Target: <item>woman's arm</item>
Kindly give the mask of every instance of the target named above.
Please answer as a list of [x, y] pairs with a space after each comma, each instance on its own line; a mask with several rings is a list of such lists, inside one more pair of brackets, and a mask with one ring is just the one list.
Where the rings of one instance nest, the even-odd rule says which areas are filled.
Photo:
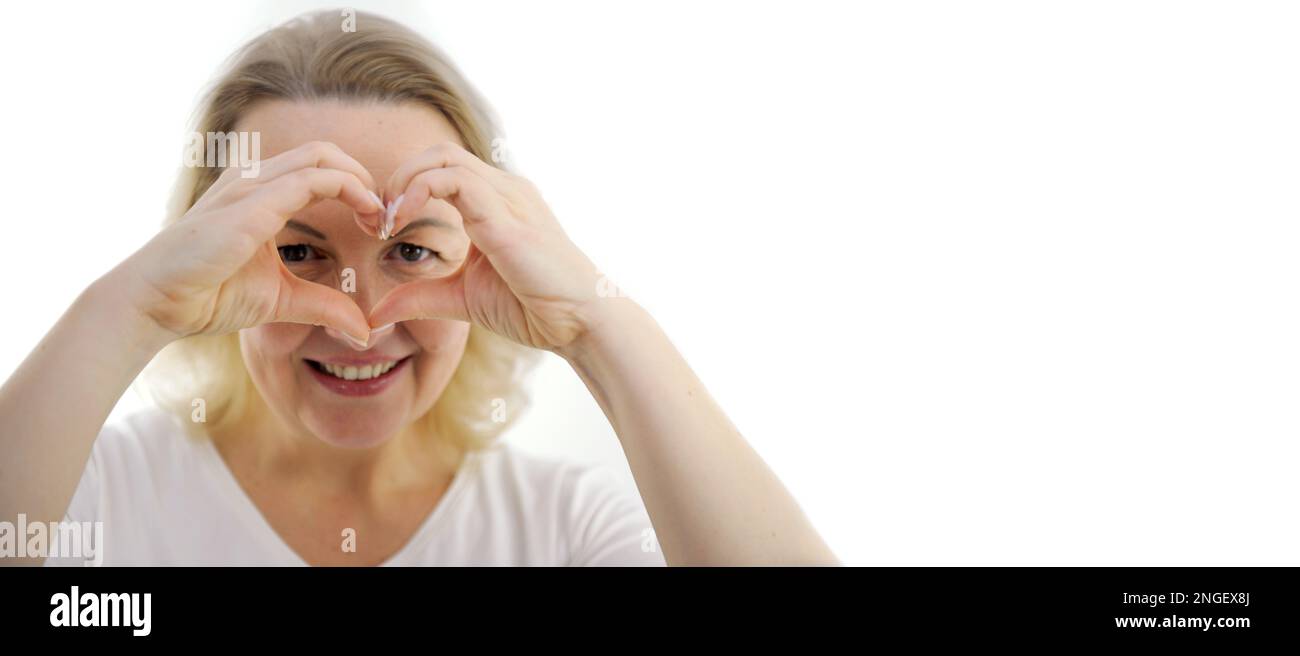
[[629, 299], [601, 294], [601, 275], [592, 262], [568, 239], [534, 185], [487, 164], [456, 144], [444, 143], [412, 157], [391, 175], [385, 187], [392, 235], [417, 218], [434, 214], [453, 224], [462, 224], [472, 243], [461, 269], [447, 277], [408, 282], [393, 289], [370, 310], [370, 326], [414, 319], [451, 319], [472, 322], [526, 345], [555, 352], [566, 358], [590, 389], [618, 434], [668, 564], [838, 564], [779, 480], [737, 432], [651, 317]]
[[159, 350], [171, 339], [148, 318], [137, 312], [127, 290], [133, 289], [119, 267], [85, 289], [0, 390], [0, 519], [13, 522], [21, 512], [29, 522], [61, 521], [79, 481], [93, 443], [107, 417], [128, 386]]
[[830, 565], [839, 563], [779, 480], [742, 437], [650, 315], [628, 298], [611, 297], [600, 302], [603, 307], [582, 338], [558, 352], [571, 364], [598, 402], [619, 437], [669, 565], [766, 565], [785, 564]]

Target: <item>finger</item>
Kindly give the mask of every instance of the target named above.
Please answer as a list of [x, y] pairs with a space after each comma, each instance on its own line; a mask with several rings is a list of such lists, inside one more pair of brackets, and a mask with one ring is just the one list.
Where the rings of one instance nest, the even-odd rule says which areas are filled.
[[371, 173], [358, 161], [332, 142], [314, 141], [303, 145], [272, 158], [265, 163], [260, 178], [269, 181], [289, 173], [308, 168], [335, 169], [352, 173], [361, 181], [371, 195], [378, 209], [372, 212], [356, 212], [356, 223], [363, 231], [372, 236], [378, 236], [384, 215], [383, 210], [383, 201], [375, 191], [376, 185]]
[[[387, 227], [380, 231], [380, 240], [398, 237], [400, 232], [409, 228], [417, 219], [429, 219], [435, 222], [435, 227], [448, 228], [459, 234], [464, 224], [462, 216], [455, 206], [444, 200], [430, 197], [427, 193], [420, 197], [426, 199], [423, 208], [417, 208], [414, 200], [408, 205], [405, 195], [399, 196], [388, 208], [388, 217], [380, 222]], [[407, 210], [400, 228], [396, 227], [396, 215], [403, 207]]]
[[[451, 142], [445, 142], [429, 148], [406, 161], [391, 174], [384, 187], [387, 194], [401, 194], [410, 184], [412, 179], [426, 170], [454, 166], [459, 166], [470, 170], [481, 176], [491, 184], [504, 176], [504, 172], [486, 163], [459, 145]], [[389, 195], [383, 199], [390, 202], [396, 197]]]
[[371, 214], [354, 213], [354, 219], [357, 225], [365, 234], [378, 239], [382, 239], [381, 232], [384, 221], [385, 215], [384, 211], [381, 211]]
[[341, 291], [316, 283], [300, 279], [284, 269], [284, 281], [272, 321], [325, 326], [346, 334], [352, 339], [364, 344], [368, 340], [370, 330], [367, 318], [354, 301]]
[[400, 198], [400, 203], [388, 221], [395, 235], [411, 221], [421, 217], [423, 209], [430, 199], [439, 199], [451, 204], [459, 213], [466, 231], [474, 238], [475, 226], [488, 223], [499, 222], [510, 215], [509, 207], [504, 197], [480, 176], [463, 167], [454, 166], [427, 170], [414, 177]]
[[348, 172], [358, 177], [368, 189], [376, 189], [375, 181], [369, 172], [362, 164], [331, 142], [313, 141], [302, 145], [271, 158], [262, 163], [258, 180], [269, 181], [291, 172], [305, 168], [329, 168]]
[[351, 173], [334, 169], [303, 168], [265, 183], [241, 202], [263, 211], [246, 213], [251, 224], [246, 227], [253, 238], [261, 240], [270, 240], [292, 215], [319, 200], [328, 199], [338, 200], [352, 207], [358, 214], [371, 215], [381, 212], [382, 208], [360, 179]]
[[240, 179], [239, 168], [231, 166], [221, 172], [218, 177], [192, 205], [191, 210], [200, 210], [206, 207], [212, 207], [228, 202], [225, 192], [233, 182]]
[[213, 190], [245, 180], [250, 183], [267, 182], [297, 170], [305, 168], [330, 168], [348, 172], [357, 176], [370, 189], [376, 189], [375, 181], [369, 171], [359, 162], [333, 143], [320, 141], [306, 143], [264, 161], [257, 161], [256, 168], [232, 166], [227, 168], [213, 185]]
[[[313, 141], [302, 145], [271, 158], [262, 163], [255, 177], [246, 179], [240, 169], [231, 168], [224, 172], [218, 182], [213, 185], [214, 197], [219, 194], [231, 198], [239, 198], [255, 191], [260, 183], [264, 184], [300, 170], [311, 169], [333, 169], [350, 173], [358, 178], [371, 195], [378, 210], [371, 212], [358, 212], [358, 225], [369, 234], [377, 235], [383, 216], [383, 202], [375, 191], [375, 182], [369, 171], [355, 159], [331, 142]], [[241, 189], [219, 189], [219, 187], [235, 187], [240, 180], [248, 180]]]
[[391, 290], [372, 307], [369, 316], [370, 325], [383, 326], [400, 321], [434, 319], [448, 319], [468, 322], [470, 319], [464, 297], [463, 278], [458, 274], [442, 278], [424, 279], [407, 282]]

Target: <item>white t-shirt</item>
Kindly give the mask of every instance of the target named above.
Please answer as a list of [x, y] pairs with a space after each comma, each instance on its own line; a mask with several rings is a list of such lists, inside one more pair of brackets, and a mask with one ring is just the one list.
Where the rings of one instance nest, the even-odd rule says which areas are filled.
[[[665, 565], [662, 553], [640, 498], [626, 491], [609, 471], [598, 466], [576, 465], [524, 453], [504, 443], [467, 455], [442, 499], [406, 544], [383, 564], [391, 566], [451, 565], [522, 566]], [[68, 522], [102, 522], [102, 565], [207, 565], [298, 566], [307, 564], [277, 535], [240, 486], [210, 440], [192, 438], [184, 433], [174, 417], [152, 408], [105, 427], [97, 439], [66, 516]], [[84, 559], [48, 558], [45, 565], [83, 565]]]

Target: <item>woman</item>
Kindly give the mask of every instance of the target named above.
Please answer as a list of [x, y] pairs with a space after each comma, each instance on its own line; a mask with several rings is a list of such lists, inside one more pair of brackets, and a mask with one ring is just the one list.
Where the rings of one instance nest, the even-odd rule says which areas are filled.
[[[108, 564], [410, 565], [429, 564], [834, 564], [836, 560], [784, 488], [723, 414], [648, 313], [613, 289], [564, 233], [533, 185], [491, 164], [492, 127], [482, 103], [436, 49], [397, 23], [362, 13], [348, 32], [333, 11], [308, 15], [264, 34], [239, 51], [200, 107], [196, 134], [247, 137], [262, 150], [256, 167], [211, 166], [212, 140], [182, 177], [173, 214], [155, 238], [84, 291], [0, 391], [2, 515], [32, 522], [102, 522], [103, 538], [94, 560]], [[530, 457], [493, 441], [523, 405], [517, 379], [537, 349], [564, 357], [586, 384], [617, 432], [643, 499], [627, 499], [601, 470]], [[105, 419], [127, 386], [153, 361], [147, 372], [162, 407], [104, 428]]]

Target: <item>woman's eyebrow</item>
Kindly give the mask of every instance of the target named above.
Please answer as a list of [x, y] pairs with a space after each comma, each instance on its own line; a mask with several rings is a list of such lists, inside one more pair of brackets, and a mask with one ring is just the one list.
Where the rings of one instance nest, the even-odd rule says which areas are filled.
[[291, 229], [301, 232], [313, 237], [324, 241], [328, 241], [326, 235], [315, 229], [303, 223], [291, 219], [286, 222], [285, 227]]
[[391, 237], [395, 238], [410, 230], [419, 227], [426, 226], [438, 228], [449, 229], [455, 227], [451, 224], [442, 220], [434, 218], [422, 218], [413, 221], [405, 226], [402, 230]]

